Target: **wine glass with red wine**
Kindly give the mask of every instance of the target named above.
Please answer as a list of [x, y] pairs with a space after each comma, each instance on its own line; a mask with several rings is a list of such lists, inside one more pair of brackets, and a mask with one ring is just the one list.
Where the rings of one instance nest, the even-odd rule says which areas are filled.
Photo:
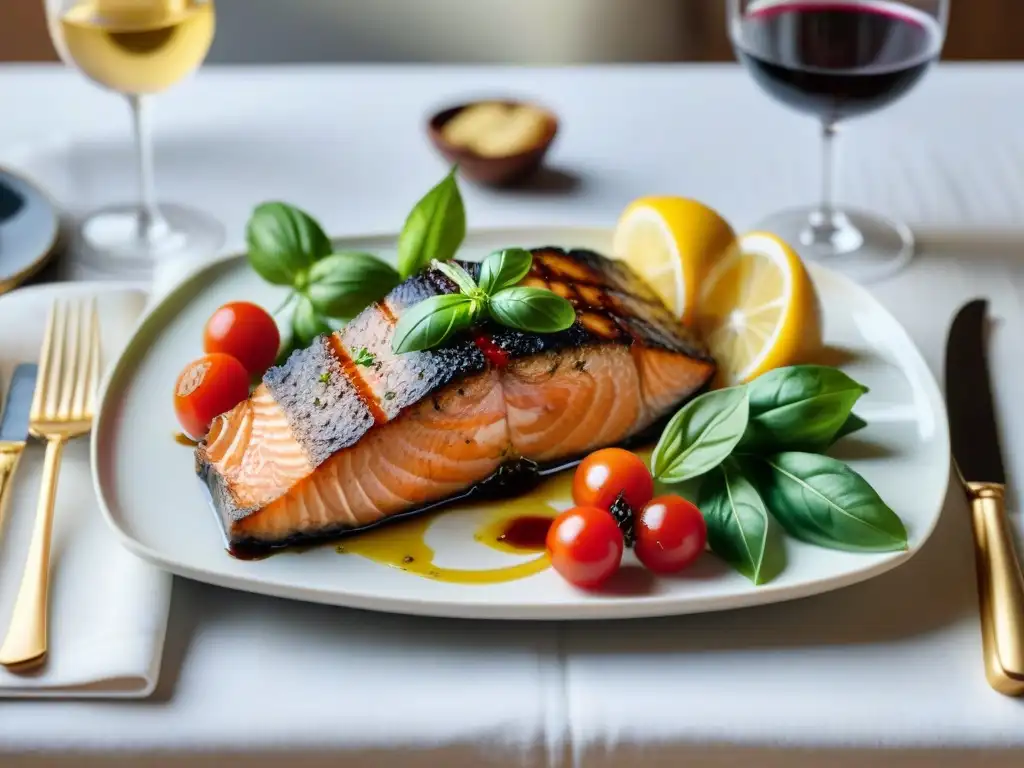
[[817, 205], [788, 210], [771, 215], [756, 227], [778, 234], [805, 257], [822, 262], [864, 283], [888, 276], [901, 269], [913, 255], [913, 237], [908, 227], [881, 215], [836, 207], [832, 195], [834, 135], [841, 121], [866, 115], [890, 104], [909, 91], [939, 57], [944, 41], [950, 0], [729, 0], [729, 30], [737, 56], [764, 90], [789, 107], [816, 116], [822, 124], [823, 163], [821, 200]]

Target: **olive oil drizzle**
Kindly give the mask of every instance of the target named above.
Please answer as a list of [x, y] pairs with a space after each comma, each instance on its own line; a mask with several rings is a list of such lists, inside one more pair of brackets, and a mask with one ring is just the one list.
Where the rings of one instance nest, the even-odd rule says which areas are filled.
[[436, 581], [458, 584], [497, 584], [530, 577], [551, 567], [544, 544], [547, 528], [563, 508], [571, 505], [572, 472], [561, 472], [523, 496], [490, 504], [483, 522], [474, 532], [474, 540], [485, 546], [504, 553], [516, 555], [540, 553], [537, 557], [507, 566], [485, 569], [458, 569], [442, 567], [434, 563], [435, 551], [426, 543], [426, 532], [439, 515], [452, 514], [456, 508], [420, 515], [346, 538], [336, 549], [339, 553], [357, 555], [381, 564]]

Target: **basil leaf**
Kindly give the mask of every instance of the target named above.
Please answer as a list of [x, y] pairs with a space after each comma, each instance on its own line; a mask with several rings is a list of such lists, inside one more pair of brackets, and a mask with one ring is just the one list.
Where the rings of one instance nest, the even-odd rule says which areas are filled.
[[278, 202], [269, 202], [258, 205], [246, 225], [246, 238], [249, 262], [255, 271], [265, 280], [273, 284], [292, 285], [301, 274], [315, 262], [331, 252], [331, 243], [317, 222], [305, 212], [293, 206]]
[[479, 284], [482, 291], [488, 295], [493, 295], [501, 290], [515, 285], [527, 275], [532, 264], [532, 254], [527, 250], [520, 248], [509, 248], [489, 254], [482, 263]]
[[749, 408], [747, 390], [744, 385], [706, 392], [684, 406], [668, 423], [652, 455], [652, 467], [655, 479], [667, 483], [677, 483], [705, 473], [721, 463], [737, 446], [747, 427]]
[[491, 317], [497, 322], [505, 326], [532, 333], [552, 333], [565, 330], [572, 326], [576, 319], [576, 313], [571, 303], [566, 299], [546, 289], [520, 286], [504, 289], [491, 296], [488, 305]]
[[869, 424], [866, 421], [855, 414], [851, 414], [837, 432], [833, 438], [832, 445], [839, 440], [864, 428]]
[[903, 523], [862, 476], [838, 460], [822, 455], [797, 452], [785, 452], [762, 458], [770, 471], [764, 475], [761, 491], [769, 510], [790, 535], [807, 542], [829, 548], [850, 551], [874, 552], [903, 550], [907, 548], [907, 535]]
[[309, 346], [316, 337], [322, 334], [329, 333], [333, 330], [315, 309], [310, 299], [304, 296], [299, 296], [292, 318], [292, 328], [294, 343], [304, 347]]
[[705, 519], [709, 546], [712, 551], [757, 585], [771, 581], [784, 565], [784, 550], [777, 538], [769, 536], [770, 520], [767, 509], [754, 484], [744, 475], [743, 466], [735, 459], [729, 458], [706, 475], [701, 485], [699, 507]]
[[465, 236], [466, 222], [464, 205], [458, 188], [454, 166], [447, 176], [427, 193], [413, 208], [406, 220], [398, 241], [398, 269], [403, 279], [419, 272], [430, 263], [431, 259], [446, 261], [452, 259]]
[[818, 365], [803, 365], [779, 368], [762, 375], [748, 384], [750, 404], [750, 420], [741, 445], [745, 449], [776, 452], [786, 450], [822, 450], [831, 444], [849, 416], [854, 405], [867, 389], [837, 368]]
[[308, 282], [305, 292], [315, 310], [321, 315], [339, 318], [352, 318], [367, 306], [383, 297], [400, 282], [400, 277], [392, 267], [371, 254], [352, 251], [344, 251], [329, 256], [315, 263], [308, 272]]
[[443, 273], [447, 277], [454, 282], [462, 293], [474, 297], [479, 293], [479, 289], [472, 277], [462, 266], [455, 262], [443, 262], [434, 260], [431, 262], [432, 267]]
[[403, 312], [396, 326], [392, 343], [393, 351], [397, 354], [427, 349], [440, 345], [453, 334], [471, 325], [478, 302], [460, 293], [434, 296], [417, 303]]

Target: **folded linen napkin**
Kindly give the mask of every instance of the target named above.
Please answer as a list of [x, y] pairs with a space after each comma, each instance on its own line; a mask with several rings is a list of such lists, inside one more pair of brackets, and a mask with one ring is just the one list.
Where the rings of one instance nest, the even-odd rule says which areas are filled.
[[[88, 436], [72, 441], [65, 449], [56, 498], [51, 557], [49, 629], [49, 659], [44, 667], [33, 673], [15, 674], [0, 666], [0, 698], [61, 697], [147, 697], [156, 687], [168, 616], [172, 576], [142, 561], [121, 546], [101, 516], [91, 480]], [[107, 282], [47, 284], [20, 289], [0, 298], [0, 396], [5, 398], [14, 366], [38, 358], [47, 314], [53, 298], [84, 294], [97, 296], [102, 330], [103, 366], [113, 365], [147, 303], [146, 291]], [[7, 518], [0, 533], [0, 638], [6, 632], [20, 581], [38, 498], [44, 448], [40, 442], [30, 439], [15, 475]]]

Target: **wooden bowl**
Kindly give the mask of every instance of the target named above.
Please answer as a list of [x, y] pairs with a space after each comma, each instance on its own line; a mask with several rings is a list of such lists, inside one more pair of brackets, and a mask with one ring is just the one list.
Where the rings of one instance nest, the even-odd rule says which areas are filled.
[[[559, 127], [557, 117], [549, 110], [533, 103], [504, 99], [490, 99], [465, 103], [444, 109], [434, 114], [428, 121], [427, 132], [435, 148], [449, 163], [458, 164], [460, 173], [470, 181], [491, 186], [505, 186], [521, 181], [536, 171], [541, 165], [556, 136]], [[528, 106], [543, 112], [547, 119], [547, 129], [537, 144], [529, 149], [510, 155], [493, 157], [480, 155], [468, 148], [451, 144], [443, 135], [443, 126], [461, 111], [480, 103], [499, 103], [511, 106]]]

